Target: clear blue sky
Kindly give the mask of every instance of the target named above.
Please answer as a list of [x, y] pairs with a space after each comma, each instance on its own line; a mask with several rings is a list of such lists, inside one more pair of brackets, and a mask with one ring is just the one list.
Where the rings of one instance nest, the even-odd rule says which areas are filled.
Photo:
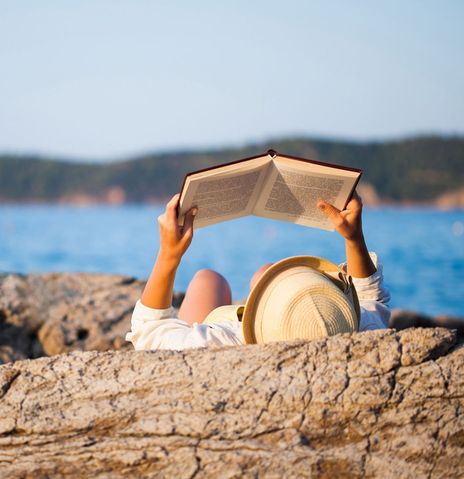
[[103, 159], [144, 152], [188, 147], [234, 145], [292, 134], [360, 139], [379, 139], [426, 132], [464, 134], [464, 1], [397, 0], [380, 2], [366, 1], [131, 1], [4, 0], [0, 2], [0, 152], [26, 152]]

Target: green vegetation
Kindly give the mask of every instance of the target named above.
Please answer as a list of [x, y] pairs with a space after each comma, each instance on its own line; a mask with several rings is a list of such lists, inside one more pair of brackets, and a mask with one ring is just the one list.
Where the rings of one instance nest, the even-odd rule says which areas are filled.
[[55, 201], [64, 196], [82, 194], [98, 197], [111, 187], [121, 187], [126, 193], [126, 201], [135, 202], [165, 198], [180, 189], [184, 175], [188, 172], [262, 153], [271, 148], [285, 154], [305, 157], [336, 164], [358, 167], [364, 170], [363, 181], [373, 185], [382, 199], [389, 201], [429, 201], [444, 193], [464, 187], [464, 137], [440, 137], [430, 136], [397, 141], [360, 143], [344, 141], [316, 140], [301, 138], [285, 139], [259, 144], [255, 144], [242, 148], [156, 154], [151, 154], [121, 162], [98, 164], [87, 164], [32, 157], [0, 156], [0, 201], [16, 202], [33, 201]]

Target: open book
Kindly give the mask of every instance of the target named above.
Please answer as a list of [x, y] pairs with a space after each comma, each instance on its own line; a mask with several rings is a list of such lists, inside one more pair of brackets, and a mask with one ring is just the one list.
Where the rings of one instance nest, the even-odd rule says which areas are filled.
[[318, 200], [322, 199], [341, 209], [346, 206], [362, 174], [362, 170], [279, 154], [271, 149], [265, 154], [187, 174], [182, 187], [178, 210], [178, 222], [183, 225], [183, 216], [194, 205], [199, 209], [194, 222], [195, 229], [248, 215], [253, 215], [295, 223], [327, 230], [334, 230], [333, 226], [323, 213], [316, 206]]

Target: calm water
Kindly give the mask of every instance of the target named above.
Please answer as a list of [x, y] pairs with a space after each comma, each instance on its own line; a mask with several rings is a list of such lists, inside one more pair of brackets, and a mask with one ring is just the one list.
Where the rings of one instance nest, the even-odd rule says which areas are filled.
[[[163, 209], [155, 206], [91, 207], [44, 206], [0, 206], [0, 272], [85, 271], [128, 274], [141, 278], [148, 277], [158, 246], [156, 218]], [[364, 227], [369, 248], [377, 252], [383, 263], [386, 282], [392, 294], [392, 306], [409, 308], [433, 314], [445, 313], [464, 316], [464, 213], [460, 211], [444, 212], [420, 209], [383, 209], [365, 210]], [[342, 239], [335, 233], [320, 231], [290, 224], [250, 217], [199, 230], [196, 234], [192, 245], [185, 257], [177, 275], [176, 290], [184, 290], [196, 270], [207, 267], [215, 269], [229, 278], [235, 298], [246, 297], [250, 275], [263, 263], [277, 260], [290, 255], [307, 254], [322, 256], [337, 262], [344, 261], [344, 247]]]

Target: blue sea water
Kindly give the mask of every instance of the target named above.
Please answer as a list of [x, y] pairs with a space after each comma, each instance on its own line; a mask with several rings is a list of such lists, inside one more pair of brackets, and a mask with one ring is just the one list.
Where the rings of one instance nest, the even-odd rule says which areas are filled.
[[[142, 278], [148, 277], [159, 245], [156, 218], [162, 211], [162, 206], [142, 206], [138, 205], [77, 207], [49, 205], [39, 206], [0, 206], [0, 272], [84, 271], [127, 274]], [[408, 308], [432, 314], [464, 315], [464, 212], [456, 210], [444, 212], [431, 209], [381, 208], [364, 210], [364, 229], [369, 249], [376, 251], [383, 264], [386, 283], [392, 294], [392, 307]], [[245, 298], [248, 292], [248, 282], [254, 271], [265, 262], [272, 262], [291, 255], [305, 254], [322, 256], [336, 262], [344, 261], [344, 242], [336, 233], [321, 231], [296, 225], [258, 218], [248, 217], [198, 230], [177, 274], [175, 290], [185, 290], [195, 271], [202, 268], [213, 268], [225, 276], [231, 284], [235, 298]]]

